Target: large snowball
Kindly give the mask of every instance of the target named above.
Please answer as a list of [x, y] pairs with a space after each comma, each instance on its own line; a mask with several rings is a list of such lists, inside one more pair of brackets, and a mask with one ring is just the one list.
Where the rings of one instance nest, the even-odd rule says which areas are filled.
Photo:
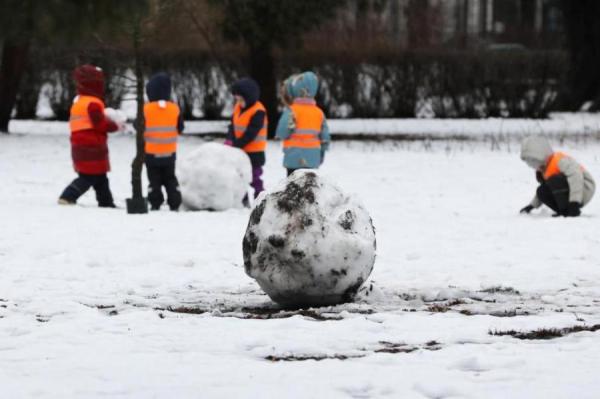
[[242, 150], [218, 143], [207, 143], [200, 146], [187, 156], [179, 160], [177, 164], [177, 173], [180, 185], [184, 207], [191, 210], [223, 210], [242, 207], [242, 200], [247, 193], [249, 184], [252, 179], [251, 164], [248, 156]]
[[243, 242], [243, 252], [246, 273], [257, 281], [263, 290], [276, 302], [282, 305], [294, 307], [331, 305], [349, 301], [369, 276], [374, 265], [376, 245], [375, 233], [371, 218], [363, 206], [336, 186], [310, 170], [299, 170], [294, 173], [276, 190], [259, 198], [259, 202], [252, 212]]

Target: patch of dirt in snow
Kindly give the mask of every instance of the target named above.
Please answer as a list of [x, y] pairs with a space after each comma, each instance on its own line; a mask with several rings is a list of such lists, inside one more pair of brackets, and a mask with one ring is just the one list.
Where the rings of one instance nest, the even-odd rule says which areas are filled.
[[[525, 293], [511, 287], [495, 286], [477, 291], [468, 290], [452, 287], [440, 290], [424, 291], [400, 291], [384, 290], [375, 298], [359, 297], [357, 302], [333, 306], [317, 308], [284, 309], [269, 301], [265, 294], [255, 289], [236, 292], [206, 292], [193, 287], [188, 290], [167, 293], [163, 295], [156, 293], [132, 296], [120, 302], [86, 305], [96, 308], [109, 316], [116, 316], [128, 307], [153, 309], [159, 313], [159, 317], [166, 318], [168, 314], [206, 315], [214, 317], [232, 317], [242, 319], [263, 320], [289, 318], [297, 315], [313, 321], [336, 321], [359, 314], [365, 315], [386, 313], [395, 314], [406, 312], [446, 313], [451, 311], [465, 316], [484, 315], [500, 318], [537, 315], [545, 313], [566, 312], [575, 314], [578, 321], [584, 321], [580, 316], [600, 314], [600, 302], [587, 297], [587, 301], [577, 301], [581, 294], [564, 289], [554, 293]], [[0, 301], [0, 311], [8, 304]]]
[[430, 341], [421, 345], [409, 345], [405, 343], [399, 342], [380, 341], [375, 347], [370, 349], [362, 348], [358, 352], [354, 351], [352, 353], [344, 354], [337, 353], [335, 354], [296, 354], [288, 353], [280, 355], [270, 355], [265, 357], [265, 360], [276, 362], [281, 361], [298, 361], [315, 360], [317, 361], [330, 359], [339, 360], [346, 360], [360, 358], [379, 353], [396, 354], [405, 354], [414, 352], [419, 350], [434, 351], [442, 349], [442, 345], [436, 341]]
[[588, 332], [595, 332], [600, 330], [600, 324], [590, 325], [580, 325], [563, 328], [545, 328], [529, 331], [520, 331], [510, 330], [504, 331], [498, 330], [490, 331], [489, 334], [495, 336], [511, 336], [518, 339], [525, 340], [546, 340], [560, 338], [570, 334], [587, 331]]
[[479, 291], [479, 292], [493, 294], [499, 293], [502, 294], [509, 294], [520, 295], [520, 292], [512, 287], [497, 286], [493, 286], [493, 287], [486, 288]]
[[330, 359], [341, 360], [345, 360], [365, 357], [367, 355], [345, 355], [341, 354], [327, 355], [315, 354], [317, 355], [283, 355], [282, 356], [272, 355], [265, 357], [265, 359], [273, 362], [286, 361], [300, 361], [313, 360], [318, 361]]
[[376, 312], [370, 305], [352, 303], [335, 306], [316, 308], [283, 309], [267, 300], [264, 294], [256, 292], [250, 292], [240, 296], [239, 293], [221, 293], [221, 295], [214, 293], [207, 294], [205, 299], [191, 301], [187, 298], [178, 300], [172, 298], [166, 299], [156, 295], [146, 296], [142, 298], [127, 299], [117, 304], [83, 304], [89, 307], [95, 308], [109, 316], [119, 315], [119, 311], [129, 307], [153, 309], [158, 312], [160, 318], [166, 318], [167, 313], [194, 315], [209, 315], [213, 317], [231, 317], [241, 319], [263, 320], [288, 318], [296, 316], [300, 316], [313, 321], [339, 321], [352, 314], [361, 314], [368, 315]]
[[404, 343], [397, 343], [385, 341], [378, 342], [382, 345], [382, 347], [373, 351], [376, 353], [408, 353], [413, 352], [420, 349], [424, 350], [435, 351], [441, 349], [442, 347], [440, 343], [436, 341], [430, 341], [420, 346], [411, 346]]
[[591, 315], [600, 313], [600, 304], [594, 299], [586, 295], [586, 301], [579, 300], [582, 294], [571, 289], [564, 289], [551, 293], [532, 293], [522, 292], [512, 287], [495, 286], [476, 291], [466, 290], [455, 287], [428, 291], [386, 292], [383, 296], [384, 300], [370, 302], [367, 298], [366, 302], [371, 304], [376, 312], [388, 312], [392, 311], [441, 313], [454, 312], [467, 316], [478, 315], [487, 315], [495, 317], [511, 317], [536, 315], [549, 312], [566, 312]]
[[166, 308], [154, 308], [154, 310], [162, 311], [166, 311], [175, 313], [192, 314], [203, 314], [210, 311], [205, 309], [192, 307], [182, 306], [174, 307], [170, 306]]
[[[264, 320], [289, 318], [296, 316], [301, 316], [314, 321], [332, 321], [343, 320], [344, 318], [340, 310], [325, 308], [321, 309], [317, 308], [313, 308], [292, 310], [283, 310], [278, 308], [266, 307], [219, 308], [213, 308], [178, 306], [169, 306], [165, 308], [155, 307], [154, 310], [176, 313], [191, 314], [201, 314], [208, 313], [216, 317], [232, 317], [242, 319]], [[343, 310], [348, 313], [361, 314], [371, 314], [374, 312], [370, 309], [353, 309], [349, 308]]]
[[17, 305], [18, 304], [12, 303], [6, 299], [0, 298], [0, 319], [5, 318], [6, 316], [5, 312], [9, 311], [9, 308], [16, 307]]

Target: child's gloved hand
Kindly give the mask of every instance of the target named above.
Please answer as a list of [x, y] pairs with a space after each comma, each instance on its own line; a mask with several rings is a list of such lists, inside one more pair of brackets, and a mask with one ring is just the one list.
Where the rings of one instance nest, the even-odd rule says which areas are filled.
[[521, 214], [528, 214], [535, 208], [531, 205], [527, 205], [518, 212]]
[[568, 206], [564, 214], [565, 217], [576, 217], [580, 216], [581, 212], [581, 206], [579, 203], [573, 202], [569, 202]]
[[539, 183], [543, 183], [544, 181], [543, 173], [539, 171], [536, 171], [536, 179]]

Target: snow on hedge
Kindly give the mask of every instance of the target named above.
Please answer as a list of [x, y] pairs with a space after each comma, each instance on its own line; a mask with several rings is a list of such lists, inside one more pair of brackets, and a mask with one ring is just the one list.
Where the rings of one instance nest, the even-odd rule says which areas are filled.
[[[499, 118], [477, 119], [329, 119], [328, 123], [332, 134], [343, 136], [362, 136], [375, 137], [382, 136], [386, 138], [397, 136], [408, 138], [466, 138], [470, 139], [511, 136], [522, 137], [533, 134], [544, 134], [551, 137], [561, 138], [565, 136], [582, 135], [591, 135], [600, 136], [600, 114], [594, 113], [555, 113], [548, 119], [505, 119]], [[19, 120], [12, 120], [8, 129], [13, 133], [44, 134], [68, 134], [68, 124], [64, 122]], [[214, 134], [225, 135], [229, 121], [186, 121], [186, 127], [185, 134], [199, 135]]]

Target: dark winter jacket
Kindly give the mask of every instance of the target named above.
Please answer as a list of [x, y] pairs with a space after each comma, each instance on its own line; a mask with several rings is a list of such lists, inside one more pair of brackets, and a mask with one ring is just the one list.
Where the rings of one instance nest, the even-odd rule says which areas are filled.
[[[265, 112], [261, 111], [257, 111], [251, 119], [249, 124], [242, 137], [236, 138], [233, 132], [233, 127], [231, 122], [228, 132], [228, 139], [232, 142], [234, 147], [243, 148], [255, 139], [263, 126], [265, 118]], [[244, 99], [245, 105], [242, 112], [253, 106], [258, 100], [260, 96], [260, 89], [258, 85], [253, 79], [248, 78], [244, 78], [235, 82], [232, 88], [232, 94], [241, 96]], [[263, 166], [265, 163], [265, 156], [264, 152], [247, 153], [253, 167]]]
[[70, 132], [71, 150], [73, 163], [75, 171], [82, 174], [99, 175], [107, 173], [110, 169], [107, 141], [107, 133], [118, 130], [117, 125], [105, 116], [103, 99], [104, 93], [104, 74], [100, 68], [90, 65], [84, 65], [77, 68], [73, 75], [76, 84], [78, 96], [88, 96], [96, 98], [98, 102], [91, 102], [87, 107], [87, 114], [94, 128]]

